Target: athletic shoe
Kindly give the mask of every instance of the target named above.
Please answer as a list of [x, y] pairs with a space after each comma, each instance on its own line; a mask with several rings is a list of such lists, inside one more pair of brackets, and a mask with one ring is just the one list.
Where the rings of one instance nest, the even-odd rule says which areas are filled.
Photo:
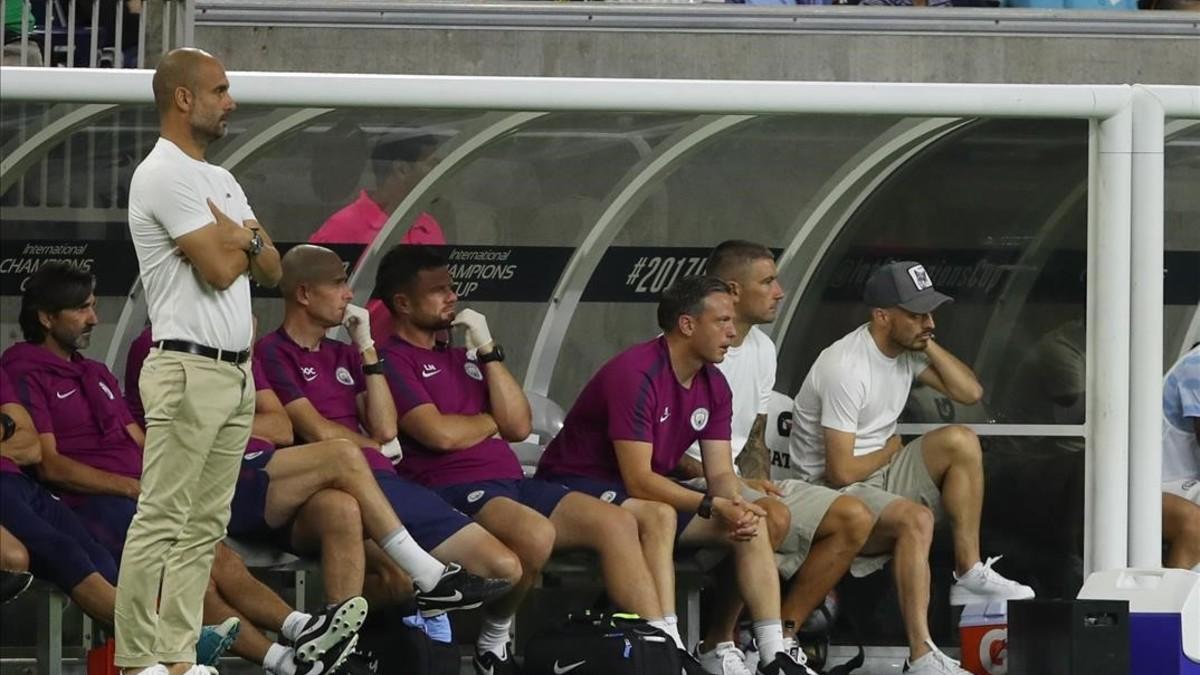
[[379, 671], [379, 660], [370, 650], [365, 651], [356, 649], [353, 653], [349, 654], [342, 665], [341, 670], [342, 675], [376, 675]]
[[962, 576], [954, 575], [956, 582], [950, 589], [950, 604], [955, 606], [1000, 601], [1028, 599], [1036, 596], [1030, 587], [1008, 579], [991, 568], [1003, 556], [989, 557], [985, 563], [976, 563], [974, 567]]
[[358, 634], [352, 634], [347, 638], [327, 649], [318, 657], [310, 662], [301, 661], [298, 654], [293, 658], [296, 666], [296, 675], [328, 675], [335, 672], [342, 672], [348, 659], [355, 651], [359, 638]]
[[822, 675], [807, 665], [807, 658], [800, 649], [794, 637], [785, 639], [785, 651], [777, 653], [775, 659], [766, 665], [760, 661], [757, 672], [760, 675]]
[[221, 656], [225, 654], [235, 642], [240, 630], [240, 620], [236, 617], [230, 617], [217, 626], [202, 626], [200, 638], [196, 646], [198, 664], [208, 666], [216, 666]]
[[480, 577], [469, 573], [457, 563], [452, 562], [446, 566], [437, 585], [428, 592], [416, 591], [415, 600], [422, 617], [433, 617], [449, 611], [472, 609], [511, 590], [511, 584], [508, 580]]
[[296, 654], [295, 659], [297, 663], [313, 663], [319, 660], [328, 652], [339, 646], [349, 638], [356, 635], [366, 618], [368, 610], [367, 601], [360, 596], [356, 596], [311, 617], [300, 632], [293, 644]]
[[477, 650], [472, 662], [476, 675], [519, 675], [519, 671], [515, 662], [511, 643], [505, 646], [505, 656], [499, 656], [489, 650], [480, 654]]
[[736, 646], [733, 642], [721, 642], [716, 645], [715, 649], [708, 652], [697, 652], [697, 659], [706, 672], [712, 675], [753, 675], [747, 668], [745, 664], [745, 655]]
[[34, 579], [33, 575], [28, 572], [19, 572], [4, 570], [0, 570], [0, 604], [8, 603], [13, 600], [28, 589]]
[[682, 665], [682, 675], [708, 675], [703, 667], [695, 656], [682, 649], [678, 650], [680, 660]]
[[195, 664], [186, 670], [182, 675], [217, 675], [218, 672], [216, 668], [210, 666]]
[[945, 655], [932, 641], [927, 639], [924, 643], [932, 650], [914, 662], [906, 660], [902, 672], [906, 674], [917, 675], [971, 675], [970, 672], [961, 668], [959, 662]]

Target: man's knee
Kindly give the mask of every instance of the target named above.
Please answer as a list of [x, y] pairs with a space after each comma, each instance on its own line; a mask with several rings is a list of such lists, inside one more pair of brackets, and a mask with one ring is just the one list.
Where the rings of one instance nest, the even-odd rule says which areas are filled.
[[360, 448], [353, 442], [347, 439], [332, 439], [322, 443], [324, 464], [328, 472], [335, 477], [342, 477], [355, 473], [365, 473], [368, 469]]
[[926, 506], [912, 502], [907, 505], [900, 513], [900, 521], [898, 525], [899, 538], [909, 538], [924, 542], [931, 542], [935, 523], [935, 519], [932, 511]]
[[505, 547], [500, 546], [500, 550], [488, 555], [483, 566], [488, 577], [504, 579], [513, 584], [518, 583], [524, 573], [521, 562], [517, 555]]
[[678, 526], [678, 516], [675, 508], [665, 503], [653, 501], [644, 501], [638, 508], [636, 513], [639, 531], [639, 535], [642, 540], [673, 540]]
[[875, 520], [874, 516], [870, 510], [861, 500], [844, 495], [837, 498], [831, 506], [826, 516], [831, 531], [835, 536], [839, 536], [861, 547], [867, 540], [874, 526]]
[[764, 509], [767, 513], [765, 520], [770, 541], [773, 549], [778, 548], [786, 537], [791, 524], [791, 514], [786, 505], [774, 498], [760, 499], [756, 504]]
[[358, 502], [353, 496], [340, 490], [333, 490], [327, 489], [317, 493], [310, 498], [305, 506], [304, 511], [314, 513], [319, 529], [323, 532], [335, 532], [348, 534], [356, 539], [361, 539], [361, 526], [362, 516]]
[[0, 568], [10, 571], [27, 571], [30, 567], [30, 560], [28, 552], [23, 545], [16, 544], [3, 547], [0, 551]]
[[539, 516], [524, 523], [514, 541], [506, 542], [519, 559], [525, 574], [539, 572], [552, 553], [556, 537], [555, 529], [552, 523], [546, 518]]
[[965, 459], [980, 460], [982, 456], [980, 441], [976, 433], [968, 427], [963, 425], [949, 425], [938, 430], [940, 444], [947, 448], [957, 457]]

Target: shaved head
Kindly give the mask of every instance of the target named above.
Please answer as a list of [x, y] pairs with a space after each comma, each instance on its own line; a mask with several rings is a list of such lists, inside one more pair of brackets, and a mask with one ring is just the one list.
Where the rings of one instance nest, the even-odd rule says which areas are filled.
[[194, 48], [180, 48], [171, 51], [161, 59], [153, 78], [153, 91], [157, 109], [162, 114], [172, 109], [176, 90], [182, 87], [195, 94], [197, 89], [198, 74], [202, 67], [221, 66], [216, 58], [202, 50]]
[[280, 291], [286, 301], [293, 301], [297, 288], [303, 285], [310, 286], [315, 284], [330, 283], [345, 279], [346, 275], [345, 266], [337, 254], [327, 248], [303, 243], [292, 248], [281, 258], [282, 274], [279, 284]]

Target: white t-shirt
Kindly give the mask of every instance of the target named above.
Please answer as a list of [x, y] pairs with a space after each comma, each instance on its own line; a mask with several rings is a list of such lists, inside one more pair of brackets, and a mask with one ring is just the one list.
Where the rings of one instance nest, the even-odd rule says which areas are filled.
[[915, 378], [929, 366], [925, 353], [907, 351], [892, 359], [879, 351], [865, 324], [823, 350], [807, 375], [794, 401], [792, 426], [789, 442], [791, 469], [800, 479], [819, 483], [825, 474], [826, 454], [823, 427], [855, 434], [854, 455], [861, 456], [880, 449], [893, 434]]
[[[735, 462], [745, 445], [756, 417], [767, 412], [776, 377], [776, 347], [767, 335], [756, 327], [751, 327], [742, 344], [728, 349], [724, 360], [716, 366], [726, 378], [732, 391], [732, 403], [733, 409], [731, 443]], [[694, 459], [701, 460], [699, 445], [695, 443], [688, 449], [687, 454]]]
[[239, 351], [249, 349], [252, 337], [252, 321], [249, 278], [243, 274], [225, 291], [218, 291], [203, 280], [198, 271], [174, 253], [176, 239], [215, 221], [206, 201], [210, 198], [220, 210], [237, 223], [256, 218], [243, 191], [231, 173], [224, 168], [191, 158], [169, 140], [160, 137], [155, 146], [134, 172], [130, 186], [129, 225], [139, 262], [141, 283], [145, 292], [154, 340], [180, 339], [219, 349]]
[[1168, 372], [1164, 380], [1162, 438], [1163, 451], [1162, 474], [1163, 482], [1192, 479], [1200, 479], [1200, 443], [1196, 436], [1195, 420], [1200, 417], [1200, 347], [1196, 347], [1185, 354]]

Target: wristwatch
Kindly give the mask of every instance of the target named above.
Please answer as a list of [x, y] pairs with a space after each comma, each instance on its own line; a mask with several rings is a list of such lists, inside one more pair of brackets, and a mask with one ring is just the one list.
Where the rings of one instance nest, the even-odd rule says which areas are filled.
[[714, 497], [709, 494], [705, 494], [697, 510], [696, 515], [701, 518], [710, 519], [712, 515], [714, 501]]
[[14, 420], [6, 413], [0, 412], [0, 425], [2, 425], [2, 436], [0, 439], [6, 441], [12, 437], [16, 430], [16, 426]]
[[252, 258], [258, 255], [264, 247], [264, 241], [261, 236], [258, 228], [250, 228], [252, 232], [252, 238], [250, 243], [250, 247], [247, 251], [247, 254]]
[[503, 362], [505, 359], [505, 354], [502, 346], [498, 344], [494, 344], [491, 350], [485, 354], [478, 354], [477, 358], [480, 364], [485, 364], [492, 362]]
[[377, 362], [370, 364], [364, 364], [362, 367], [362, 372], [366, 375], [383, 375], [384, 371], [383, 367], [384, 363], [384, 359], [380, 358]]

